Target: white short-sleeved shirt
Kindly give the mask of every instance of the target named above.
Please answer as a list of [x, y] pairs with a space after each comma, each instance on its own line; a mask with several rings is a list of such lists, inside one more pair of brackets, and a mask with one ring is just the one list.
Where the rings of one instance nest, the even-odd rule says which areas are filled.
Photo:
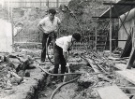
[[44, 33], [48, 34], [49, 33], [53, 31], [57, 31], [58, 27], [58, 24], [61, 23], [60, 19], [59, 18], [55, 16], [53, 22], [49, 19], [49, 16], [48, 16], [44, 18], [39, 22], [39, 25], [42, 25], [43, 30], [44, 28]]
[[55, 42], [57, 46], [58, 46], [63, 49], [63, 52], [67, 52], [69, 47], [70, 47], [72, 43], [71, 44], [72, 35], [68, 35], [70, 36], [66, 36], [58, 38]]

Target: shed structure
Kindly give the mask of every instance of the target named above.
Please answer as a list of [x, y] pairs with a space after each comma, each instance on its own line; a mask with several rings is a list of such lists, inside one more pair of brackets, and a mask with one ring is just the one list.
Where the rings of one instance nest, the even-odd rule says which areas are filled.
[[135, 1], [133, 0], [118, 0], [114, 2], [104, 2], [104, 5], [110, 5], [110, 8], [109, 8], [105, 11], [98, 17], [96, 18], [102, 19], [106, 19], [106, 18], [110, 19], [110, 39], [109, 37], [110, 43], [110, 50], [113, 51], [111, 50], [112, 42], [113, 39], [111, 38], [112, 34], [111, 35], [112, 31], [112, 25], [114, 25], [112, 21], [112, 20], [116, 19], [114, 20], [118, 20], [119, 24], [118, 38], [117, 42], [118, 40], [118, 47], [122, 48], [123, 50], [125, 46], [125, 44], [129, 35], [132, 34], [133, 34], [134, 30], [133, 27], [134, 29], [135, 23], [135, 10], [134, 5], [135, 7]]
[[134, 9], [135, 5], [135, 0], [120, 0], [113, 3], [112, 2], [110, 3], [104, 2], [105, 5], [110, 5], [110, 8], [106, 10], [103, 14], [100, 15], [99, 19], [104, 18], [110, 18], [110, 39], [109, 37], [110, 43], [110, 51], [112, 51], [112, 40], [113, 42], [112, 35], [113, 35], [112, 32], [112, 24], [113, 26], [112, 20], [117, 19], [119, 24], [118, 38], [117, 42], [118, 40], [118, 47], [122, 48], [123, 49], [124, 49], [123, 53], [128, 53], [129, 57], [130, 55], [129, 61], [127, 65], [127, 68], [133, 65], [135, 53], [135, 7]]

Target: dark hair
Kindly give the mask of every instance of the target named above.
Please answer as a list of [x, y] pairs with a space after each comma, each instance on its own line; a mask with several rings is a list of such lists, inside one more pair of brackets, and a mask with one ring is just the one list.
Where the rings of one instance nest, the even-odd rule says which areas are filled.
[[56, 14], [56, 10], [53, 8], [52, 8], [48, 10], [48, 13], [54, 14], [55, 15]]
[[75, 33], [71, 36], [73, 36], [73, 39], [74, 37], [76, 41], [80, 41], [81, 37], [82, 36], [78, 33]]

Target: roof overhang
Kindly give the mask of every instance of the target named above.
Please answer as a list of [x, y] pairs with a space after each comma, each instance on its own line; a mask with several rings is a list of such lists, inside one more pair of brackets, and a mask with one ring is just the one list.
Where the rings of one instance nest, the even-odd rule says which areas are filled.
[[[97, 18], [111, 18], [109, 17], [113, 18], [117, 18], [123, 14], [129, 11], [135, 7], [135, 0], [121, 0], [116, 3], [103, 3], [106, 5], [113, 5], [111, 7], [107, 9], [104, 13], [103, 13]], [[110, 10], [111, 12], [113, 14], [110, 14]]]

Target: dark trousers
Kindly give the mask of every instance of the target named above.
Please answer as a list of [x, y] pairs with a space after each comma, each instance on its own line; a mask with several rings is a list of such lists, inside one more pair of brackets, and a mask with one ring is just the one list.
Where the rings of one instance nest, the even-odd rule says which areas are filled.
[[[44, 62], [45, 62], [46, 56], [46, 48], [47, 50], [46, 45], [48, 46], [52, 40], [53, 44], [53, 48], [54, 50], [54, 46], [56, 38], [57, 37], [55, 32], [51, 32], [53, 33], [47, 34], [43, 33], [42, 42], [42, 46], [41, 57], [41, 61]], [[47, 38], [48, 40], [48, 45], [47, 42]]]
[[61, 65], [61, 73], [65, 73], [66, 69], [66, 62], [64, 57], [62, 48], [61, 48], [55, 44], [54, 53], [54, 66], [55, 64], [54, 69], [54, 73], [57, 74], [58, 72], [59, 65]]

